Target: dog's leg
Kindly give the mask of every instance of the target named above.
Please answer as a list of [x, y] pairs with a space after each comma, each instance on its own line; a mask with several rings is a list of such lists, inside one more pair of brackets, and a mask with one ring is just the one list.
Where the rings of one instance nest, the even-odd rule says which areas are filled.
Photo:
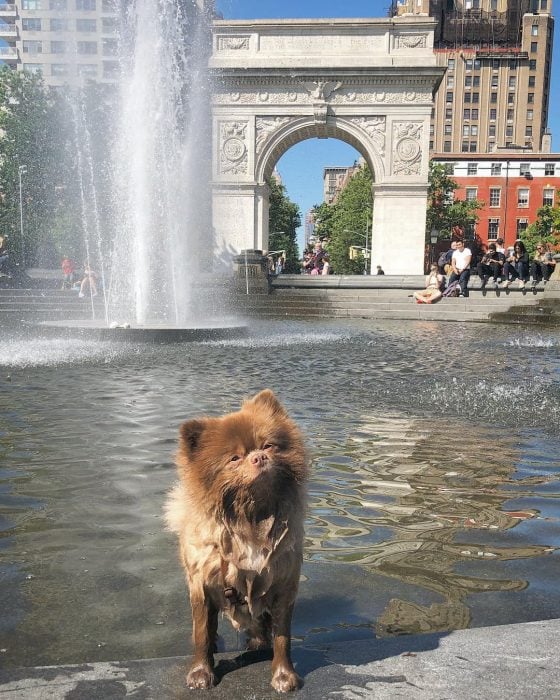
[[271, 648], [271, 617], [269, 613], [265, 612], [255, 621], [247, 631], [247, 650], [254, 651], [267, 650]]
[[273, 648], [272, 675], [271, 685], [278, 692], [287, 692], [296, 690], [302, 686], [302, 681], [295, 671], [291, 659], [291, 621], [294, 603], [289, 603], [284, 599], [280, 598], [275, 601], [272, 612], [272, 628], [274, 637]]
[[215, 677], [213, 671], [214, 660], [213, 655], [215, 649], [218, 620], [218, 611], [209, 599], [195, 599], [191, 597], [193, 628], [193, 639], [194, 651], [193, 660], [187, 676], [187, 686], [192, 689], [209, 689], [215, 685]]

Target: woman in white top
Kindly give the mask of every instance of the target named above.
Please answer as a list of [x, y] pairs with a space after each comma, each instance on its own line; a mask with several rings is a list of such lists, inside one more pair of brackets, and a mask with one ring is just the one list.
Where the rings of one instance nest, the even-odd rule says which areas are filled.
[[443, 276], [438, 271], [438, 264], [431, 264], [430, 271], [426, 278], [426, 289], [413, 293], [413, 297], [416, 299], [416, 303], [425, 303], [430, 304], [440, 299], [442, 295], [441, 288], [443, 284]]

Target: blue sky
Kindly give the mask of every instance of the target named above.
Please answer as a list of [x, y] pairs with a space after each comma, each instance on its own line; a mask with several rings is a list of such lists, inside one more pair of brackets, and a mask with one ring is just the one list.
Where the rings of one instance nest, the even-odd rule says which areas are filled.
[[[353, 148], [342, 142], [334, 139], [321, 140], [311, 139], [292, 147], [279, 161], [277, 166], [291, 199], [299, 205], [303, 216], [313, 205], [322, 202], [322, 175], [324, 167], [330, 165], [350, 165], [360, 156]], [[216, 0], [216, 8], [223, 13], [225, 19], [271, 18], [358, 17], [385, 17], [391, 0], [306, 0]], [[551, 92], [549, 114], [549, 126], [552, 131], [554, 152], [560, 152], [560, 16], [556, 20], [553, 60]], [[301, 246], [302, 232], [298, 238]]]

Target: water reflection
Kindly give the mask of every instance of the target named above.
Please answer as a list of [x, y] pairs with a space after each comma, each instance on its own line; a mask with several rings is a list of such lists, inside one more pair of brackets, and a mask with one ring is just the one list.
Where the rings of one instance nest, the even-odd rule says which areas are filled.
[[[241, 398], [267, 385], [277, 391], [310, 439], [314, 460], [302, 592], [307, 608], [296, 615], [297, 639], [359, 634], [399, 634], [560, 616], [558, 545], [560, 541], [558, 494], [559, 338], [541, 335], [538, 346], [504, 328], [458, 327], [463, 357], [453, 349], [428, 356], [420, 351], [441, 336], [447, 325], [358, 324], [264, 325], [246, 340], [164, 347], [132, 347], [0, 340], [0, 408], [4, 417], [0, 431], [0, 600], [0, 647], [4, 664], [27, 665], [176, 655], [188, 652], [188, 609], [173, 538], [162, 530], [161, 505], [174, 477], [172, 457], [177, 426], [188, 415], [221, 413], [237, 406]], [[497, 398], [505, 385], [524, 394], [523, 402], [505, 404]], [[338, 598], [329, 605], [323, 591], [336, 587]], [[224, 627], [228, 647], [237, 643]], [[352, 599], [353, 610], [340, 602]]]

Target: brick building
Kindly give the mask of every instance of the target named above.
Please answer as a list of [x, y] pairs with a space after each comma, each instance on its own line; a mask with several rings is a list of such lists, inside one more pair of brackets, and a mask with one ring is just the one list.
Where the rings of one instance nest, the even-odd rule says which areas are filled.
[[450, 157], [439, 155], [433, 159], [437, 162], [446, 165], [449, 173], [460, 187], [455, 192], [455, 199], [477, 199], [484, 202], [484, 208], [478, 211], [479, 220], [476, 226], [476, 232], [482, 241], [487, 242], [503, 236], [507, 245], [512, 245], [526, 227], [536, 219], [537, 210], [545, 204], [558, 206], [558, 190], [560, 190], [560, 154], [544, 153], [540, 154], [528, 153], [486, 154], [461, 154]]

